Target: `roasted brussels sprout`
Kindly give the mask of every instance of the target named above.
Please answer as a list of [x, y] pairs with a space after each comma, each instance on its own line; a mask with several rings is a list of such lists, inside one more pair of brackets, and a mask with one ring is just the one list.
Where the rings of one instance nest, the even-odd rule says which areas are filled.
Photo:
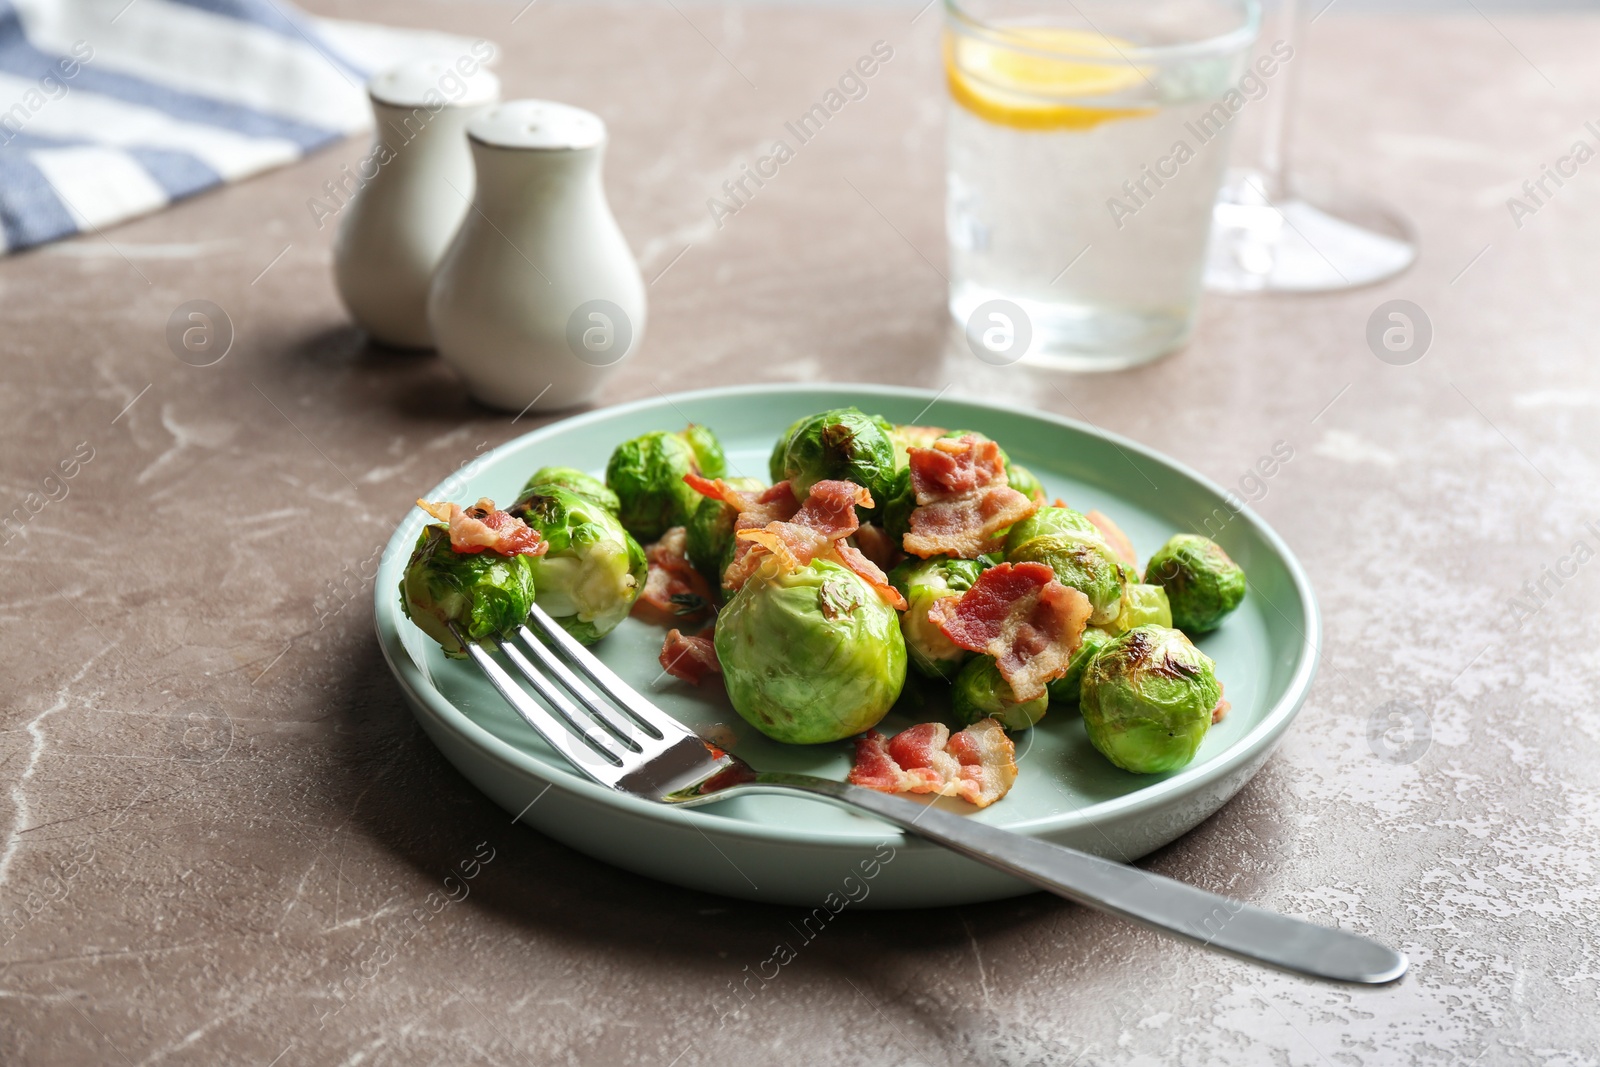
[[467, 653], [447, 627], [453, 622], [471, 642], [509, 635], [525, 622], [535, 600], [535, 576], [540, 560], [530, 555], [503, 556], [495, 552], [459, 553], [452, 549], [448, 527], [430, 524], [421, 533], [399, 585], [405, 615], [442, 646], [447, 656], [462, 659]]
[[889, 582], [906, 598], [907, 608], [900, 616], [900, 624], [911, 666], [927, 677], [947, 680], [955, 676], [972, 654], [954, 643], [928, 618], [928, 611], [937, 601], [950, 596], [958, 596], [970, 588], [985, 567], [980, 561], [937, 556], [926, 559], [909, 558], [889, 573]]
[[1084, 536], [1102, 539], [1099, 529], [1081, 513], [1071, 508], [1050, 506], [1040, 508], [1027, 518], [1013, 525], [1007, 535], [1005, 549], [1008, 554], [1017, 547], [1029, 540], [1045, 535]]
[[951, 692], [951, 706], [955, 718], [964, 725], [970, 725], [987, 717], [994, 717], [1008, 732], [1030, 728], [1043, 718], [1048, 708], [1049, 696], [1045, 694], [1026, 702], [1018, 702], [1010, 685], [1001, 674], [993, 657], [981, 655], [966, 663], [955, 677]]
[[[683, 480], [691, 472], [718, 478], [724, 473], [721, 447], [709, 429], [693, 426], [683, 433], [651, 432], [617, 446], [607, 465], [606, 485], [619, 499], [618, 514], [626, 530], [642, 543], [654, 542], [671, 526], [686, 525], [702, 497]], [[703, 457], [713, 464], [710, 471], [700, 465]]]
[[1093, 523], [1085, 516], [1073, 509], [1062, 507], [1043, 507], [1027, 518], [1015, 524], [1007, 534], [1005, 546], [1006, 560], [1013, 562], [1041, 562], [1051, 566], [1060, 582], [1084, 593], [1092, 606], [1091, 625], [1109, 625], [1119, 616], [1129, 575]]
[[855, 408], [844, 408], [821, 413], [802, 420], [791, 429], [784, 442], [780, 470], [775, 463], [774, 481], [788, 478], [797, 498], [803, 500], [815, 482], [827, 479], [848, 480], [867, 489], [877, 505], [887, 497], [895, 468], [895, 452], [888, 423], [879, 417], [865, 414]]
[[1127, 582], [1124, 570], [1104, 541], [1097, 536], [1052, 534], [1034, 537], [1008, 549], [1006, 556], [1008, 562], [1039, 562], [1050, 566], [1061, 584], [1079, 590], [1088, 598], [1091, 608], [1090, 625], [1105, 625], [1117, 619], [1122, 609], [1122, 603]]
[[726, 473], [726, 461], [723, 449], [715, 433], [707, 426], [690, 423], [682, 434], [694, 455], [698, 473], [709, 479], [722, 478]]
[[1042, 502], [1045, 498], [1045, 494], [1042, 484], [1028, 469], [1018, 464], [1008, 463], [1006, 470], [1009, 486], [1036, 502]]
[[1087, 627], [1083, 633], [1080, 645], [1071, 658], [1067, 671], [1062, 677], [1046, 685], [1051, 706], [1077, 707], [1080, 699], [1081, 681], [1087, 665], [1102, 648], [1113, 640], [1113, 635], [1106, 630], [1096, 627]]
[[1165, 588], [1171, 608], [1172, 624], [1186, 633], [1196, 635], [1216, 629], [1227, 615], [1238, 607], [1246, 592], [1245, 574], [1220, 546], [1205, 537], [1191, 534], [1177, 534], [1151, 557], [1146, 566], [1144, 582]]
[[772, 484], [776, 484], [786, 478], [785, 467], [785, 455], [788, 442], [793, 435], [808, 419], [804, 418], [794, 421], [775, 442], [773, 449], [769, 457], [769, 466], [768, 471]]
[[609, 633], [628, 615], [647, 578], [646, 558], [638, 542], [625, 531], [617, 517], [595, 500], [550, 483], [532, 488], [508, 510], [540, 533], [550, 547], [535, 563], [536, 602], [578, 641], [590, 645]]
[[1126, 586], [1120, 614], [1104, 627], [1116, 636], [1141, 625], [1172, 626], [1172, 614], [1165, 589], [1161, 586], [1131, 583]]
[[606, 487], [601, 480], [575, 468], [555, 466], [539, 468], [528, 480], [522, 490], [522, 495], [526, 495], [535, 488], [546, 485], [556, 485], [593, 500], [615, 516], [621, 508], [616, 494]]
[[1222, 697], [1213, 662], [1191, 644], [1179, 630], [1147, 624], [1137, 627], [1108, 643], [1087, 665], [1081, 683], [1081, 711], [1089, 739], [1115, 765], [1136, 773], [1161, 773], [1190, 763], [1212, 722], [1212, 712]]
[[[687, 524], [686, 539], [686, 553], [691, 564], [705, 576], [714, 588], [719, 587], [733, 546], [734, 528], [739, 512], [722, 500], [703, 498]], [[731, 487], [744, 491], [758, 491], [764, 488], [758, 480], [747, 478], [727, 479]]]
[[906, 652], [896, 613], [866, 581], [839, 564], [820, 559], [786, 573], [769, 563], [747, 582], [719, 614], [714, 642], [730, 701], [741, 716], [769, 737], [784, 743], [817, 744], [852, 736], [874, 726], [897, 700], [906, 679]]

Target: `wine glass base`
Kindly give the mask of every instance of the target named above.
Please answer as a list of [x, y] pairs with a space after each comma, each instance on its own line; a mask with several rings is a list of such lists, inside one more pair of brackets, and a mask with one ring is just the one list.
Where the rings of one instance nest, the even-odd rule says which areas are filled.
[[1215, 206], [1204, 284], [1208, 291], [1230, 293], [1275, 292], [1329, 292], [1371, 285], [1403, 273], [1417, 257], [1416, 234], [1405, 220], [1381, 205], [1346, 195], [1290, 196], [1271, 202], [1262, 193], [1263, 185], [1251, 175], [1228, 183]]

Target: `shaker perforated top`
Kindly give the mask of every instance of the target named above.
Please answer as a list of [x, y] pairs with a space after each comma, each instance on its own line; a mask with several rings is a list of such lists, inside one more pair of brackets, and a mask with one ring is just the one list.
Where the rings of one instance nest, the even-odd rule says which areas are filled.
[[551, 101], [535, 100], [515, 100], [493, 107], [469, 122], [467, 128], [468, 136], [482, 144], [509, 149], [564, 150], [586, 149], [602, 144], [606, 138], [606, 126], [598, 115], [584, 109]]
[[[500, 95], [500, 83], [498, 77], [480, 64], [468, 64], [463, 59], [454, 64], [442, 58], [427, 58], [410, 61], [384, 71], [373, 77], [368, 84], [369, 94], [379, 102], [399, 107], [436, 109], [441, 99], [446, 107], [476, 107], [494, 102]], [[459, 63], [474, 67], [472, 74], [462, 73]]]

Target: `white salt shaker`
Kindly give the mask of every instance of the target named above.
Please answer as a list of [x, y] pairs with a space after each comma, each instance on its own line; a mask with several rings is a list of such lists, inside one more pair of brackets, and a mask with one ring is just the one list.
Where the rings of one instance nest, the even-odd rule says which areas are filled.
[[565, 409], [593, 400], [604, 378], [639, 347], [646, 321], [645, 289], [638, 267], [608, 205], [600, 177], [607, 130], [601, 118], [586, 110], [548, 101], [526, 100], [502, 103], [474, 119], [466, 126], [477, 171], [476, 200], [435, 274], [428, 306], [429, 323], [441, 355], [458, 369], [472, 395], [485, 404], [512, 411]]
[[340, 295], [353, 317], [376, 341], [400, 348], [429, 348], [433, 344], [426, 317], [427, 296], [435, 268], [469, 209], [474, 190], [474, 170], [464, 131], [469, 120], [499, 99], [499, 80], [471, 55], [411, 61], [375, 76], [367, 85], [376, 121], [372, 150], [355, 169], [360, 188], [343, 208], [334, 245], [335, 278]]

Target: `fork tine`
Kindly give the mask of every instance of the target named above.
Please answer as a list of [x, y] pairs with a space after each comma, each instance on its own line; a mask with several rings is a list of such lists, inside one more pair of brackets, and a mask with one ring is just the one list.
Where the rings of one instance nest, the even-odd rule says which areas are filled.
[[[619, 716], [524, 627], [520, 628], [523, 640], [542, 666], [549, 671], [604, 729], [632, 752], [641, 753], [645, 750], [634, 724]], [[520, 649], [509, 642], [502, 642], [500, 648], [524, 676], [537, 687], [547, 680], [539, 672], [523, 655]]]
[[[530, 667], [527, 675], [542, 697], [550, 703], [553, 711], [548, 711], [533, 700], [499, 664], [477, 644], [466, 639], [452, 624], [450, 630], [494, 687], [532, 728], [553, 748], [590, 777], [606, 785], [612, 785], [620, 772], [624, 772], [629, 764], [620, 754], [612, 750], [604, 733], [583, 717], [563, 694]], [[581, 742], [593, 756], [575, 747], [573, 741]], [[606, 765], [603, 769], [594, 765], [594, 755]], [[497, 645], [503, 652], [506, 646]]]
[[[573, 638], [540, 607], [535, 604], [528, 620], [537, 627], [547, 643], [558, 650], [615, 702], [622, 711], [657, 738], [661, 738], [694, 734], [688, 728], [659, 709], [620, 678], [596, 656]], [[524, 642], [537, 643], [538, 638], [524, 625], [520, 630]]]

